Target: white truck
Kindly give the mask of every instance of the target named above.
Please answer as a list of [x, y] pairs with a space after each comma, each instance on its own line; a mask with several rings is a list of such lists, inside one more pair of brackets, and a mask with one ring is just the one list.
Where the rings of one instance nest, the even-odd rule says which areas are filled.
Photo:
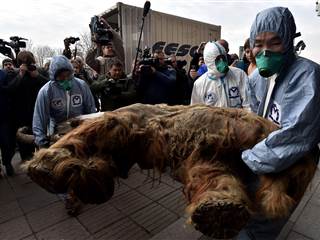
[[[166, 55], [176, 54], [180, 59], [189, 61], [201, 42], [214, 41], [220, 39], [221, 33], [221, 26], [210, 24], [155, 11], [150, 10], [146, 17], [142, 36], [140, 48], [150, 47], [153, 53], [157, 49], [163, 50]], [[126, 72], [130, 72], [132, 63], [135, 57], [140, 31], [141, 21], [143, 13], [143, 8], [127, 5], [120, 2], [101, 14], [114, 29], [118, 30], [123, 40], [125, 53], [125, 60]]]

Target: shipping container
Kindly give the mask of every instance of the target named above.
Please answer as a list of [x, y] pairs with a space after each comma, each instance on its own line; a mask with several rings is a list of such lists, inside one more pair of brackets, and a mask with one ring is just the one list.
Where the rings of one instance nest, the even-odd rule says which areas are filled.
[[[155, 11], [150, 10], [146, 17], [142, 36], [140, 48], [150, 47], [152, 52], [157, 49], [162, 49], [167, 56], [175, 54], [181, 59], [189, 61], [201, 42], [214, 41], [220, 39], [221, 33], [221, 26], [206, 23]], [[132, 63], [136, 53], [142, 20], [143, 8], [127, 5], [120, 2], [114, 6], [101, 14], [109, 23], [113, 28], [118, 30], [123, 40], [125, 52], [125, 59], [126, 71], [130, 73]]]

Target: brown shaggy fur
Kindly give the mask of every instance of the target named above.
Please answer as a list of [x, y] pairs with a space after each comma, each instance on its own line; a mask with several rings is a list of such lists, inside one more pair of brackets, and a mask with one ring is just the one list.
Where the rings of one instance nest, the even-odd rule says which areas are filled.
[[[250, 196], [246, 188], [246, 178], [252, 173], [241, 159], [241, 152], [252, 147], [277, 128], [274, 124], [267, 120], [239, 109], [215, 108], [201, 105], [191, 106], [184, 106], [148, 105], [136, 104], [111, 112], [107, 112], [102, 116], [82, 122], [79, 126], [67, 134], [48, 149], [42, 149], [36, 153], [33, 160], [27, 164], [28, 172], [32, 179], [47, 190], [53, 192], [73, 191], [77, 197], [86, 203], [100, 203], [108, 200], [113, 194], [113, 179], [117, 177], [126, 178], [131, 167], [136, 163], [143, 169], [156, 169], [160, 172], [164, 171], [166, 167], [170, 167], [175, 178], [181, 181], [184, 185], [184, 193], [189, 203], [188, 210], [191, 216], [190, 220], [198, 229], [206, 234], [218, 237], [229, 237], [235, 235], [246, 223], [250, 215], [256, 212], [263, 212], [268, 218], [278, 218], [287, 216], [302, 196], [316, 169], [315, 161], [310, 156], [306, 156], [288, 169], [280, 173], [260, 176], [260, 184], [255, 197]], [[222, 228], [222, 232], [215, 234], [211, 229], [215, 231]], [[220, 216], [217, 224], [216, 215]], [[227, 216], [230, 212], [233, 216]]]

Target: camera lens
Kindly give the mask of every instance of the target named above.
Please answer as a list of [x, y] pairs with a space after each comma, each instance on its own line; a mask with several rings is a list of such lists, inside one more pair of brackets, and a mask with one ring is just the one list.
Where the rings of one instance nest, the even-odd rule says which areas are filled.
[[33, 65], [28, 65], [27, 67], [28, 71], [35, 71], [37, 69], [36, 65], [32, 64]]

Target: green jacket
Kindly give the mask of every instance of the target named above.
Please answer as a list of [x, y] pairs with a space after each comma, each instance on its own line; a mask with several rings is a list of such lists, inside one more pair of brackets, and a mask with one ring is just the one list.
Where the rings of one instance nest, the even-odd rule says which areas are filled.
[[123, 78], [116, 80], [107, 75], [102, 76], [91, 84], [91, 89], [95, 95], [97, 95], [101, 102], [101, 111], [111, 111], [121, 107], [129, 105], [137, 102], [136, 99], [136, 92], [135, 87], [132, 81], [132, 79], [128, 78], [124, 74]]

